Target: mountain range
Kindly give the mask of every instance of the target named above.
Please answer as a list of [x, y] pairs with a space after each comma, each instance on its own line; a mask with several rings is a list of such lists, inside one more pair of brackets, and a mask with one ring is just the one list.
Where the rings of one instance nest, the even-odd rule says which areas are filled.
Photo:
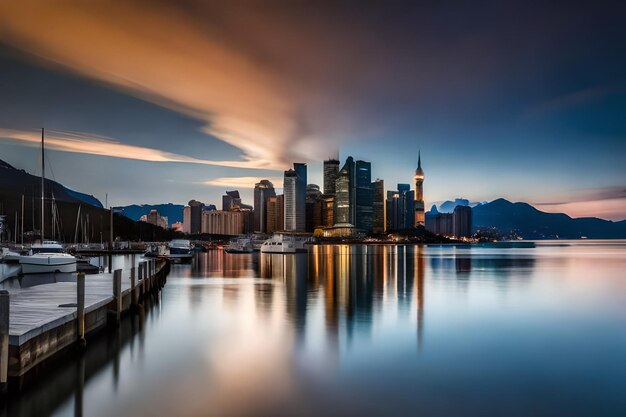
[[626, 220], [616, 222], [592, 217], [574, 218], [562, 213], [547, 213], [539, 210], [529, 204], [521, 202], [514, 203], [501, 198], [472, 208], [472, 223], [474, 229], [489, 228], [496, 228], [502, 233], [507, 234], [512, 232], [525, 239], [577, 239], [581, 238], [598, 239], [626, 239]]

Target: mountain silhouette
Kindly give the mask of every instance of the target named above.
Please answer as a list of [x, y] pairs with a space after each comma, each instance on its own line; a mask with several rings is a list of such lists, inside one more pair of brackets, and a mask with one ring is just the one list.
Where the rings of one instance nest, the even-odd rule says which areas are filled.
[[591, 239], [605, 239], [626, 238], [626, 220], [615, 222], [592, 217], [574, 218], [562, 213], [547, 213], [539, 210], [529, 204], [521, 202], [513, 203], [505, 199], [501, 198], [472, 208], [472, 221], [474, 229], [489, 228], [496, 228], [502, 233], [507, 234], [514, 231], [525, 239], [578, 239], [584, 237]]
[[141, 216], [148, 214], [151, 210], [156, 209], [161, 216], [166, 216], [170, 225], [174, 224], [174, 223], [183, 221], [183, 205], [170, 203], [166, 203], [162, 204], [156, 204], [152, 205], [148, 204], [138, 205], [137, 204], [126, 206], [115, 207], [114, 210], [131, 219], [136, 221], [140, 219]]

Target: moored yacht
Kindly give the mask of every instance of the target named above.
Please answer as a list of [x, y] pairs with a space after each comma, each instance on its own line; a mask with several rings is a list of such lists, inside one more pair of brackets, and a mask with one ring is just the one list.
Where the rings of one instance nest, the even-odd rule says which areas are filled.
[[284, 233], [276, 233], [269, 239], [264, 242], [260, 249], [261, 253], [271, 253], [290, 254], [308, 251], [304, 244], [311, 242], [311, 235], [304, 235]]
[[28, 255], [19, 256], [19, 262], [22, 268], [22, 274], [50, 273], [56, 273], [54, 272], [69, 273], [76, 272], [77, 268], [77, 261], [75, 257], [64, 252], [63, 246], [57, 242], [53, 241], [45, 241], [42, 243], [33, 245]]
[[254, 252], [254, 248], [250, 238], [248, 237], [240, 237], [233, 240], [228, 245], [223, 248], [226, 253], [237, 254], [243, 254], [250, 253]]
[[190, 241], [185, 239], [174, 239], [168, 243], [169, 253], [168, 257], [173, 259], [182, 261], [187, 260], [191, 260], [193, 256], [192, 249], [193, 249]]

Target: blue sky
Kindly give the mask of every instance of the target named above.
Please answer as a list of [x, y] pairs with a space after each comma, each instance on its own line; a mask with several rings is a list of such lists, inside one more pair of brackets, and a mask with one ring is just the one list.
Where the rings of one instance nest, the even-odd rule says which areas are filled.
[[49, 160], [56, 180], [102, 199], [107, 192], [113, 204], [185, 202], [193, 198], [217, 204], [224, 189], [239, 188], [249, 203], [255, 179], [271, 178], [281, 187], [282, 170], [295, 160], [309, 162], [309, 182], [321, 183], [321, 160], [336, 154], [372, 161], [373, 176], [385, 179], [388, 190], [413, 178], [418, 149], [422, 150], [427, 204], [458, 197], [484, 201], [500, 197], [537, 204], [543, 210], [616, 219], [626, 219], [626, 54], [625, 14], [618, 2], [599, 5], [485, 2], [430, 5], [369, 2], [352, 7], [330, 3], [238, 3], [227, 7], [224, 3], [185, 1], [174, 4], [130, 1], [112, 8], [97, 2], [57, 5], [8, 2], [0, 6], [0, 159], [37, 174], [38, 156], [34, 141], [41, 126], [50, 130]]

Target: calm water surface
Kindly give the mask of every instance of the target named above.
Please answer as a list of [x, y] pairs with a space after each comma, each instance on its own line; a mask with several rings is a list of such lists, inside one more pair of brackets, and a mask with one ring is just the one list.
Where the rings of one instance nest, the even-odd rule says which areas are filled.
[[11, 407], [10, 414], [22, 415], [149, 416], [296, 416], [369, 415], [478, 416], [626, 416], [626, 242], [546, 243], [530, 248], [432, 246], [317, 246], [307, 255], [229, 255], [217, 250], [199, 255], [192, 265], [174, 265], [159, 303], [148, 312], [143, 322], [128, 319], [116, 335], [93, 341], [83, 360], [73, 362]]

